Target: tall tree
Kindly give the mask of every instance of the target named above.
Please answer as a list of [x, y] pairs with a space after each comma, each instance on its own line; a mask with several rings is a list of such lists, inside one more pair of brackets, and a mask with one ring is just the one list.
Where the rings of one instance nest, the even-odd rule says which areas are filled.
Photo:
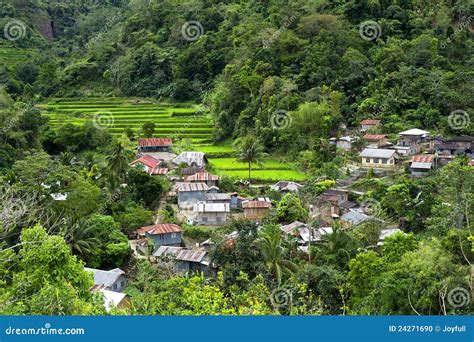
[[235, 146], [237, 151], [237, 161], [248, 163], [248, 177], [249, 183], [251, 180], [251, 168], [253, 163], [261, 163], [265, 155], [263, 147], [259, 142], [256, 137], [252, 135], [249, 135], [239, 139], [235, 142]]

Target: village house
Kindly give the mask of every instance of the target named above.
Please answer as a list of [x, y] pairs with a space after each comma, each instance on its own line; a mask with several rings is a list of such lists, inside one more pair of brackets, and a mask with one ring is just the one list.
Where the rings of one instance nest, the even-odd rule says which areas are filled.
[[332, 144], [337, 146], [335, 147], [342, 149], [346, 151], [350, 151], [352, 149], [352, 145], [355, 141], [355, 138], [350, 136], [342, 136], [344, 137], [336, 138], [330, 138], [329, 141]]
[[472, 144], [473, 138], [469, 136], [460, 136], [447, 139], [439, 138], [431, 141], [430, 147], [432, 147], [431, 151], [444, 156], [470, 155], [472, 154]]
[[138, 141], [138, 148], [140, 152], [172, 152], [172, 139], [168, 138], [139, 138]]
[[196, 215], [194, 218], [194, 222], [203, 225], [219, 225], [224, 224], [227, 220], [228, 216], [230, 212], [230, 203], [213, 203], [199, 202], [194, 204], [193, 211]]
[[283, 193], [298, 191], [302, 186], [302, 185], [292, 181], [280, 181], [270, 187], [273, 190]]
[[390, 149], [380, 149], [366, 148], [358, 155], [361, 157], [362, 167], [381, 168], [394, 167], [399, 157], [397, 151]]
[[135, 167], [140, 168], [144, 171], [151, 175], [163, 175], [168, 173], [168, 169], [166, 168], [161, 168], [160, 166], [163, 161], [164, 160], [158, 159], [150, 155], [142, 155], [137, 159], [133, 161], [129, 164], [131, 167]]
[[[136, 230], [136, 235], [140, 240], [137, 245], [137, 250], [144, 254], [148, 254], [148, 241], [151, 241], [153, 244], [153, 251], [158, 247], [163, 245], [168, 246], [180, 246], [182, 242], [182, 231], [181, 227], [175, 224], [165, 223], [160, 223], [162, 224], [157, 224], [140, 228]], [[144, 242], [146, 243], [139, 243]]]
[[381, 122], [380, 120], [368, 119], [364, 119], [366, 120], [361, 121], [361, 125], [360, 130], [363, 132], [365, 132], [369, 130], [373, 130], [377, 128], [380, 124]]
[[243, 202], [242, 201], [242, 206], [245, 218], [251, 220], [256, 220], [260, 221], [269, 213], [271, 205], [270, 201], [262, 200], [248, 200]]
[[379, 238], [379, 243], [378, 241], [377, 245], [383, 245], [385, 239], [395, 234], [400, 233], [405, 234], [403, 231], [398, 228], [391, 228], [387, 229], [383, 229], [380, 231]]
[[348, 200], [349, 196], [348, 191], [344, 190], [334, 189], [329, 189], [322, 193], [319, 197], [316, 202], [316, 208], [318, 212], [318, 216], [324, 219], [331, 219], [337, 217], [351, 209], [357, 206], [357, 204]]
[[420, 155], [418, 156], [413, 156], [409, 162], [410, 166], [410, 171], [411, 175], [417, 177], [421, 177], [429, 175], [432, 170], [434, 170], [435, 166], [435, 160], [434, 156], [430, 155]]
[[376, 219], [372, 216], [366, 215], [366, 214], [355, 211], [350, 211], [340, 217], [340, 222], [342, 223], [342, 227], [345, 228], [351, 228], [356, 226], [367, 221], [375, 220]]
[[107, 290], [103, 285], [94, 285], [90, 292], [96, 293], [100, 293], [102, 297], [104, 303], [104, 307], [107, 312], [110, 312], [112, 308], [125, 309], [130, 308], [130, 296], [124, 293]]
[[378, 148], [389, 145], [388, 144], [387, 137], [386, 135], [381, 135], [365, 134], [363, 137], [364, 141], [366, 141], [368, 145], [368, 147], [373, 148]]
[[214, 186], [218, 186], [219, 177], [217, 175], [213, 175], [209, 173], [205, 172], [198, 172], [194, 174], [187, 176], [184, 178], [185, 182], [192, 182], [190, 183], [200, 182], [204, 183], [210, 187]]
[[229, 194], [231, 199], [231, 209], [238, 209], [242, 208], [242, 203], [247, 199], [243, 198], [245, 197], [239, 196], [237, 192], [234, 192]]
[[92, 273], [94, 278], [94, 285], [101, 286], [105, 289], [117, 292], [121, 292], [126, 286], [126, 281], [125, 272], [118, 268], [113, 269], [109, 271], [102, 270], [89, 268], [85, 268], [83, 269]]
[[428, 143], [429, 139], [429, 132], [419, 129], [409, 129], [411, 130], [404, 131], [399, 133], [399, 138], [397, 142], [397, 145], [392, 147], [398, 152], [399, 155], [404, 156], [408, 156], [416, 154], [420, 152], [423, 144]]
[[178, 195], [178, 206], [181, 208], [190, 208], [194, 203], [201, 202], [205, 201], [206, 194], [210, 188], [204, 183], [176, 182], [176, 191]]
[[176, 165], [178, 166], [182, 164], [186, 164], [189, 167], [196, 167], [203, 168], [207, 162], [207, 158], [203, 152], [182, 152], [182, 153], [175, 158], [174, 158], [172, 162]]
[[329, 234], [333, 234], [333, 229], [329, 226], [311, 229], [307, 224], [297, 221], [290, 224], [281, 226], [280, 228], [283, 233], [296, 237], [300, 246], [308, 246], [312, 242], [320, 242], [323, 240], [323, 236]]
[[210, 261], [206, 251], [187, 249], [189, 248], [178, 247], [162, 246], [152, 255], [155, 257], [167, 261], [169, 260], [173, 262], [175, 271], [181, 273], [186, 273], [190, 272], [195, 273], [202, 273], [206, 276], [211, 276], [215, 274], [214, 269], [210, 265]]

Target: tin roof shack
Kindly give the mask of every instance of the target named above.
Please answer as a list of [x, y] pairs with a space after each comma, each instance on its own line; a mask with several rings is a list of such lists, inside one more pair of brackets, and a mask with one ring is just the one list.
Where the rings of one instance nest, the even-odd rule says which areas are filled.
[[385, 135], [381, 135], [365, 134], [363, 137], [364, 141], [368, 143], [368, 147], [373, 148], [379, 148], [385, 146], [389, 145], [388, 144], [387, 136]]
[[184, 209], [192, 209], [193, 205], [198, 202], [204, 202], [205, 200], [206, 194], [210, 188], [204, 183], [198, 183], [180, 182], [176, 182], [176, 189], [178, 196], [178, 204], [179, 208]]
[[142, 155], [137, 159], [133, 161], [129, 164], [131, 167], [135, 167], [140, 168], [144, 171], [151, 175], [163, 175], [168, 173], [168, 169], [166, 168], [161, 168], [160, 165], [162, 164], [163, 160], [158, 159], [150, 155]]
[[245, 218], [251, 220], [255, 220], [259, 221], [263, 219], [269, 212], [271, 207], [271, 202], [264, 200], [250, 200], [242, 202], [242, 206]]
[[197, 172], [197, 173], [187, 176], [184, 178], [185, 182], [189, 182], [193, 183], [200, 182], [204, 183], [208, 186], [210, 187], [214, 186], [218, 186], [219, 178], [217, 175], [215, 175], [205, 172]]
[[204, 153], [202, 152], [182, 152], [182, 153], [175, 158], [174, 158], [172, 162], [176, 165], [178, 166], [184, 163], [185, 164], [189, 167], [196, 167], [203, 168], [208, 161]]
[[137, 251], [149, 256], [148, 243], [142, 243], [141, 242], [150, 240], [153, 244], [153, 251], [160, 246], [164, 245], [167, 246], [180, 246], [182, 242], [182, 233], [183, 231], [181, 227], [175, 224], [165, 223], [167, 224], [157, 224], [140, 228], [136, 230], [136, 234], [139, 239], [141, 239], [137, 245]]
[[370, 119], [366, 119], [362, 121], [361, 120], [361, 125], [360, 130], [363, 132], [365, 132], [369, 130], [373, 130], [377, 128], [378, 128], [381, 123], [381, 121], [379, 120]]
[[377, 219], [372, 216], [371, 216], [355, 211], [351, 211], [341, 216], [340, 219], [343, 228], [351, 228], [356, 226], [364, 222]]
[[167, 261], [171, 259], [174, 263], [174, 268], [176, 272], [182, 273], [186, 273], [190, 272], [195, 273], [202, 273], [206, 276], [212, 276], [215, 274], [215, 270], [210, 265], [209, 258], [206, 251], [197, 250], [193, 250], [181, 247], [177, 247], [161, 246], [153, 255], [153, 256]]
[[317, 200], [315, 206], [318, 213], [320, 217], [326, 220], [331, 219], [337, 216], [341, 215], [341, 206], [348, 202], [348, 191], [335, 189], [330, 189], [322, 193]]
[[240, 209], [242, 208], [242, 204], [246, 199], [243, 197], [239, 196], [237, 192], [234, 192], [229, 194], [231, 198], [231, 209]]
[[355, 141], [355, 138], [350, 136], [342, 136], [344, 137], [336, 138], [330, 138], [329, 141], [332, 144], [336, 146], [336, 147], [346, 151], [350, 151], [352, 149], [352, 145]]
[[365, 148], [359, 155], [361, 158], [362, 167], [371, 168], [389, 168], [394, 167], [397, 162], [399, 158], [397, 151], [390, 149], [381, 149]]
[[413, 156], [409, 162], [410, 166], [409, 165], [411, 175], [415, 177], [421, 177], [428, 176], [435, 167], [435, 160], [434, 156], [430, 155], [421, 155], [419, 156]]
[[285, 193], [297, 191], [303, 186], [301, 184], [291, 181], [280, 181], [270, 187], [273, 190], [280, 191], [278, 192]]
[[194, 221], [202, 225], [221, 225], [226, 223], [228, 216], [230, 212], [230, 203], [210, 203], [201, 202], [194, 204], [193, 211], [196, 215]]
[[172, 139], [168, 138], [141, 138], [139, 139], [138, 140], [138, 150], [141, 152], [172, 152]]
[[85, 268], [83, 269], [92, 273], [93, 273], [94, 279], [94, 285], [101, 286], [105, 289], [117, 292], [121, 292], [125, 288], [126, 284], [126, 279], [124, 271], [118, 268], [113, 269], [109, 271], [102, 270], [90, 268]]
[[329, 234], [333, 233], [332, 227], [327, 227], [315, 228], [311, 229], [307, 224], [297, 221], [290, 224], [279, 227], [283, 232], [289, 235], [295, 236], [298, 240], [300, 246], [308, 246], [310, 242], [320, 242], [323, 240], [323, 236]]

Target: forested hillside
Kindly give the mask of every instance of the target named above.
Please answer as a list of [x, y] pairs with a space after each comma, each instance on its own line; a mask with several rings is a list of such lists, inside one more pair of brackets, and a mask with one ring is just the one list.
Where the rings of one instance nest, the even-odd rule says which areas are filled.
[[[474, 2], [467, 0], [243, 0], [239, 1], [115, 0], [8, 0], [0, 2], [0, 314], [107, 314], [98, 297], [89, 291], [93, 283], [83, 266], [107, 270], [124, 268], [129, 280], [126, 291], [131, 303], [127, 308], [113, 308], [112, 314], [215, 315], [280, 314], [471, 314], [474, 252], [472, 231], [474, 178], [471, 146], [451, 156], [443, 166], [436, 164], [426, 178], [411, 177], [408, 154], [391, 170], [358, 172], [364, 161], [357, 152], [367, 146], [359, 129], [364, 119], [380, 120], [380, 125], [368, 134], [394, 147], [401, 131], [418, 128], [431, 137], [457, 138], [459, 142], [472, 144], [474, 97]], [[174, 154], [190, 151], [206, 154], [201, 172], [216, 173], [220, 190], [235, 199], [271, 203], [265, 219], [248, 220], [242, 204], [221, 227], [198, 225], [182, 213], [176, 188], [190, 164], [158, 159], [150, 172], [133, 167], [143, 151], [137, 140], [156, 137], [172, 139]], [[205, 251], [217, 273], [208, 278], [196, 272], [185, 277], [175, 273], [167, 260], [152, 264], [150, 255], [136, 255], [136, 230], [159, 223], [180, 225], [185, 246], [213, 245]], [[350, 193], [343, 203], [358, 206], [374, 219], [347, 229], [336, 219], [328, 223], [320, 218], [320, 198], [329, 191]], [[297, 222], [307, 225], [308, 245], [300, 246], [292, 231], [282, 232], [281, 227]], [[297, 192], [287, 193], [268, 186], [276, 181], [299, 181]], [[353, 146], [345, 151], [330, 140], [353, 135]], [[313, 245], [311, 234], [323, 226], [332, 230]], [[379, 241], [382, 229], [399, 232]], [[423, 140], [423, 149], [433, 149], [435, 142]], [[340, 217], [330, 210], [329, 218]]]

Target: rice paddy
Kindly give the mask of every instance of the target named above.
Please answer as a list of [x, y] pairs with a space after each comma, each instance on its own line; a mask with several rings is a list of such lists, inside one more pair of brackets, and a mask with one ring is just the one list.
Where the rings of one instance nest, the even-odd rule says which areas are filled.
[[[49, 123], [56, 127], [66, 124], [81, 125], [89, 121], [106, 129], [113, 135], [120, 135], [126, 128], [139, 133], [144, 123], [151, 122], [155, 124], [154, 137], [170, 137], [175, 140], [184, 139], [191, 139], [191, 150], [204, 152], [207, 156], [213, 171], [217, 174], [246, 179], [248, 175], [247, 163], [236, 162], [234, 149], [230, 140], [220, 144], [213, 144], [212, 139], [214, 127], [211, 118], [196, 105], [191, 103], [164, 103], [142, 98], [88, 98], [84, 99], [72, 98], [57, 98], [38, 106], [41, 110], [43, 116], [49, 119]], [[273, 159], [269, 159], [260, 164], [252, 164], [252, 179], [263, 182], [286, 180], [302, 181], [306, 179], [305, 175], [298, 171], [295, 165]]]
[[13, 65], [19, 64], [26, 61], [32, 57], [32, 55], [36, 53], [34, 50], [22, 49], [10, 47], [0, 46], [0, 65], [11, 66], [15, 66]]

